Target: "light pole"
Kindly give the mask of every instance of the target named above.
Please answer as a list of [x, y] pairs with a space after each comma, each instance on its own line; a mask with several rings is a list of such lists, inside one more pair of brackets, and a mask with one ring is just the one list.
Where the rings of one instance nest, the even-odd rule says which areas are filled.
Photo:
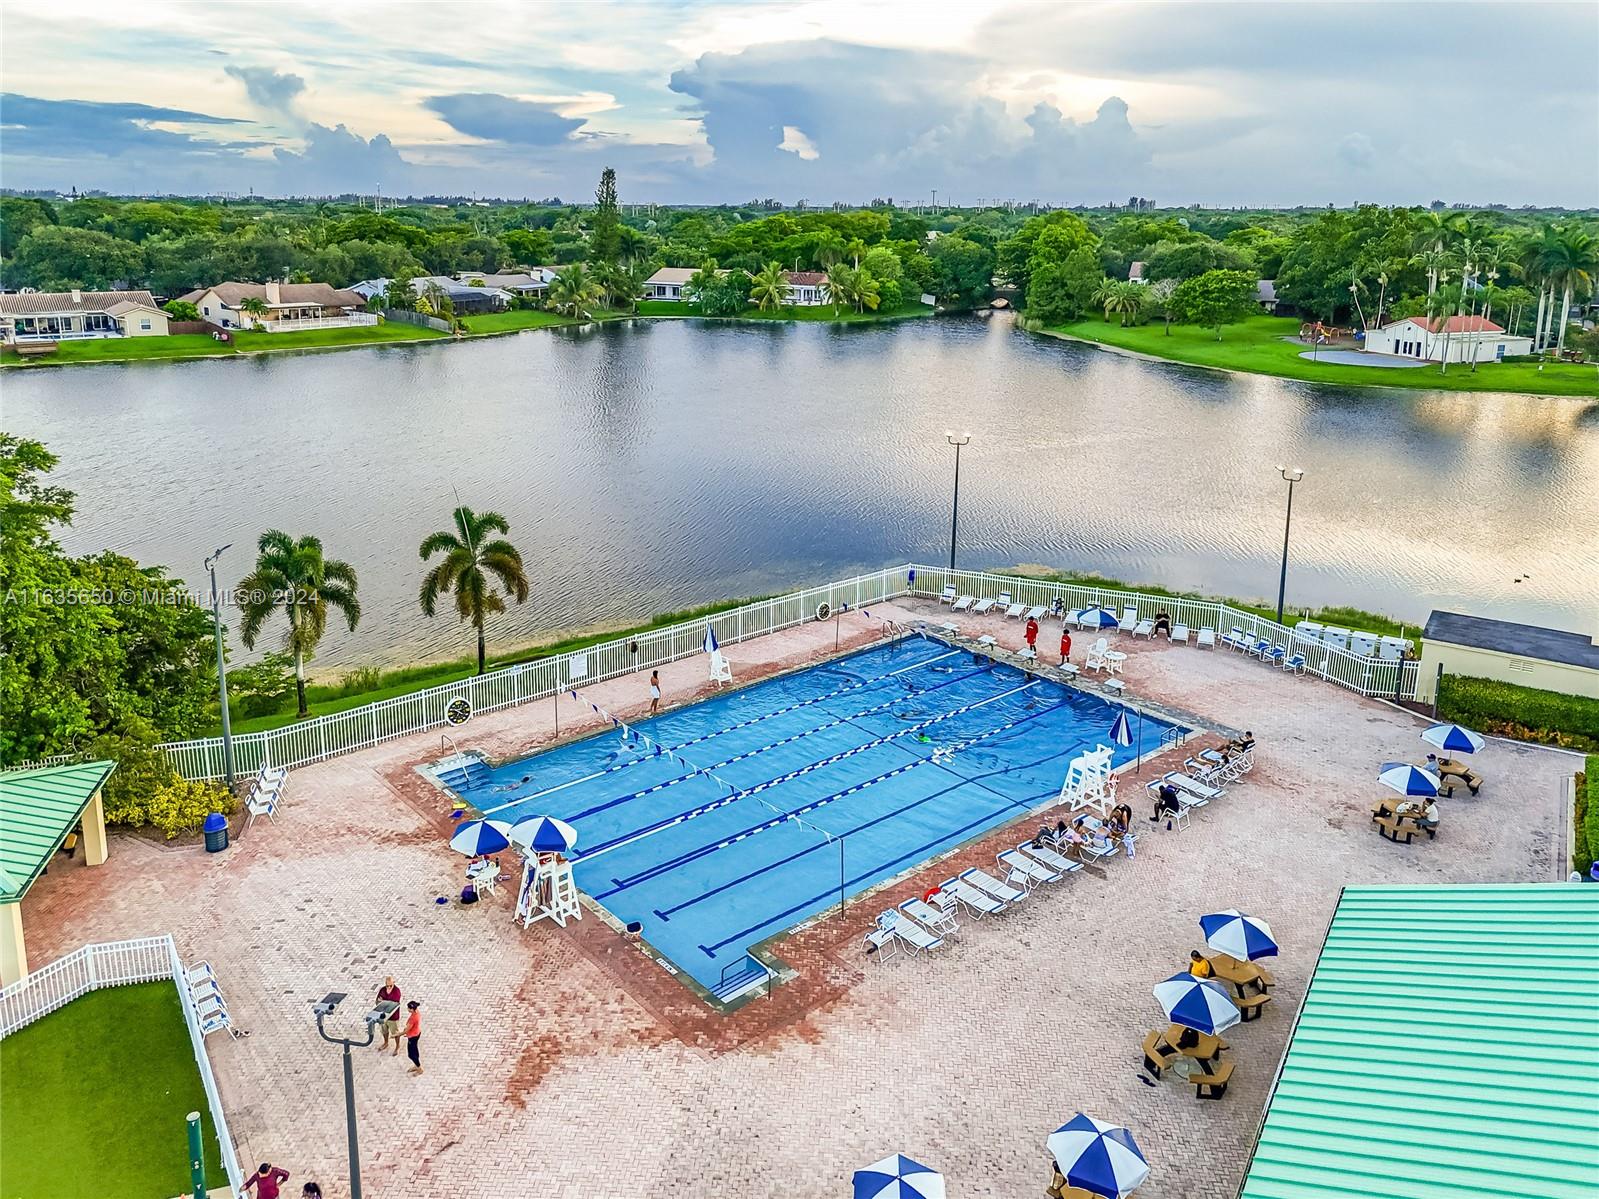
[[956, 564], [956, 544], [958, 513], [960, 455], [961, 448], [969, 443], [971, 439], [970, 431], [964, 431], [958, 436], [952, 431], [946, 430], [946, 439], [955, 450], [954, 488], [952, 506], [949, 569], [953, 575]]
[[1304, 471], [1299, 467], [1289, 468], [1279, 465], [1278, 469], [1282, 479], [1288, 483], [1288, 495], [1282, 558], [1279, 585], [1279, 593], [1277, 605], [1277, 624], [1282, 625], [1283, 617], [1291, 521], [1293, 486], [1304, 478]]
[[224, 657], [223, 630], [220, 612], [220, 595], [217, 580], [216, 565], [222, 554], [230, 547], [230, 543], [219, 548], [205, 560], [204, 565], [209, 574], [211, 594], [218, 675], [223, 748], [224, 774], [229, 788], [234, 784], [235, 775]]
[[399, 1009], [395, 1001], [382, 1001], [364, 1016], [367, 1032], [365, 1041], [353, 1041], [348, 1038], [331, 1036], [325, 1031], [324, 1020], [347, 995], [343, 993], [330, 993], [313, 1005], [319, 1034], [325, 1041], [343, 1046], [343, 1073], [346, 1110], [351, 1199], [361, 1199], [362, 1193], [360, 1174], [351, 1046], [366, 1048], [374, 1042], [376, 1026]]

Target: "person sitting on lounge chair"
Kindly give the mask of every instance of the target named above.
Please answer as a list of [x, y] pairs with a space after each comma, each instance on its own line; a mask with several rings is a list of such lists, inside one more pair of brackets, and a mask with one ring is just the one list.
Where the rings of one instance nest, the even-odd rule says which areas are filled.
[[1255, 740], [1251, 731], [1246, 730], [1242, 737], [1229, 740], [1223, 752], [1229, 758], [1235, 755], [1242, 755], [1252, 752], [1255, 746]]
[[1165, 817], [1178, 814], [1181, 809], [1180, 801], [1175, 787], [1168, 783], [1163, 783], [1156, 792], [1154, 812], [1148, 819], [1152, 822], [1158, 822]]
[[1124, 829], [1130, 829], [1133, 816], [1132, 809], [1123, 801], [1117, 804], [1112, 810], [1112, 815], [1119, 820]]
[[1171, 635], [1172, 618], [1168, 611], [1161, 609], [1155, 617], [1152, 635], [1164, 631], [1169, 639]]
[[1128, 826], [1120, 814], [1123, 809], [1119, 807], [1113, 810], [1102, 830], [1107, 839], [1113, 843], [1120, 844], [1128, 832]]

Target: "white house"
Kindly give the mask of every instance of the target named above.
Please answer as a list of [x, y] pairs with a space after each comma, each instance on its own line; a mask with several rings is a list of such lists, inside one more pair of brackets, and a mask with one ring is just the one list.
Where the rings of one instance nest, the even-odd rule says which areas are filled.
[[163, 336], [169, 333], [168, 314], [158, 307], [149, 291], [92, 292], [75, 289], [69, 292], [49, 293], [33, 291], [0, 295], [0, 340], [28, 342], [131, 336]]
[[827, 276], [824, 272], [804, 271], [784, 272], [784, 278], [787, 285], [787, 293], [786, 304], [794, 306], [816, 306], [830, 302], [826, 289]]
[[647, 300], [682, 301], [684, 288], [697, 271], [689, 268], [662, 267], [650, 276], [643, 284], [642, 298]]
[[[202, 319], [224, 328], [252, 329], [258, 327], [270, 333], [355, 326], [376, 325], [378, 316], [361, 311], [367, 298], [352, 290], [337, 289], [326, 283], [297, 284], [272, 282], [262, 284], [230, 281], [188, 293], [180, 299], [197, 305]], [[265, 310], [254, 314], [245, 312], [243, 306], [250, 300], [260, 301]]]
[[1528, 337], [1508, 334], [1502, 327], [1480, 316], [1451, 316], [1446, 319], [1412, 316], [1367, 332], [1364, 342], [1365, 352], [1444, 362], [1446, 353], [1448, 362], [1494, 362], [1512, 356], [1526, 355], [1532, 353], [1532, 339]]
[[458, 282], [469, 285], [477, 285], [506, 292], [513, 295], [525, 295], [542, 296], [547, 290], [549, 280], [541, 274], [542, 268], [534, 268], [528, 271], [497, 273], [471, 272], [459, 272], [456, 277]]

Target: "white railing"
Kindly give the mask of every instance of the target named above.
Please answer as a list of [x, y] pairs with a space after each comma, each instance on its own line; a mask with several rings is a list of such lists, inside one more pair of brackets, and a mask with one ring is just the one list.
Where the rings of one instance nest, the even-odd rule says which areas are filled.
[[0, 773], [40, 768], [74, 763], [82, 759], [83, 755], [76, 753], [69, 753], [56, 755], [36, 760], [4, 766], [0, 766]]
[[1302, 637], [1293, 629], [1249, 611], [1235, 608], [1223, 602], [1169, 597], [1117, 589], [1062, 583], [1028, 577], [913, 565], [915, 580], [910, 592], [921, 597], [937, 597], [946, 585], [953, 582], [958, 592], [992, 596], [1002, 589], [1010, 592], [1017, 602], [1049, 606], [1059, 597], [1069, 609], [1099, 605], [1121, 614], [1124, 607], [1135, 607], [1138, 619], [1151, 618], [1160, 610], [1168, 611], [1175, 622], [1185, 623], [1195, 630], [1207, 626], [1215, 629], [1219, 638], [1236, 626], [1249, 636], [1284, 646], [1288, 656], [1304, 655], [1307, 673], [1363, 695], [1408, 699], [1413, 697], [1418, 664], [1416, 660], [1399, 661], [1370, 658]]
[[[249, 777], [266, 764], [280, 768], [292, 768], [371, 747], [390, 740], [446, 726], [445, 710], [453, 699], [464, 696], [476, 715], [546, 698], [569, 687], [584, 686], [700, 654], [707, 624], [714, 628], [720, 644], [734, 644], [812, 620], [818, 603], [856, 607], [906, 594], [906, 569], [895, 567], [620, 638], [550, 658], [521, 664], [275, 730], [234, 736], [235, 776]], [[216, 737], [163, 745], [178, 772], [190, 780], [222, 778], [222, 740]]]
[[170, 979], [176, 987], [217, 1138], [221, 1160], [231, 1187], [236, 1191], [244, 1182], [191, 995], [183, 980], [185, 971], [171, 935], [116, 942], [87, 944], [0, 991], [0, 1040], [90, 992], [107, 987]]
[[260, 321], [259, 327], [269, 333], [273, 333], [361, 326], [372, 326], [378, 324], [379, 319], [376, 314], [360, 313], [350, 313], [345, 315], [313, 318], [292, 318]]

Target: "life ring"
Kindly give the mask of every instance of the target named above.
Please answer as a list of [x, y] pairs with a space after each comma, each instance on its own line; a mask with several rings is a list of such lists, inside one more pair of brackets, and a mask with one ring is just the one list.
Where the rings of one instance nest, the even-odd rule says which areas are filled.
[[937, 886], [933, 886], [926, 890], [922, 896], [923, 902], [931, 903], [941, 892], [941, 887]]

